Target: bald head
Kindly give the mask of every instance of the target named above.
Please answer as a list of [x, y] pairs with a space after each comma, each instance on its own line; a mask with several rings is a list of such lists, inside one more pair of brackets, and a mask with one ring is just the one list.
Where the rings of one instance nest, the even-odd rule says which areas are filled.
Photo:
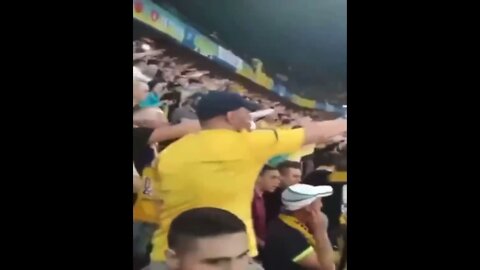
[[149, 87], [147, 83], [136, 80], [133, 80], [133, 104], [134, 106], [138, 104], [146, 98], [148, 94]]

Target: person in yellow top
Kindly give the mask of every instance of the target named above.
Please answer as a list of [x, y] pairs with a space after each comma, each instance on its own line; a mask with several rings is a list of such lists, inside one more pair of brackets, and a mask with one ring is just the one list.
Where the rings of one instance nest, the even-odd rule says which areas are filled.
[[160, 214], [160, 229], [156, 231], [154, 236], [150, 270], [164, 269], [165, 253], [168, 249], [167, 236], [171, 222], [177, 216], [187, 210], [200, 207], [214, 207], [223, 209], [231, 212], [240, 218], [246, 225], [249, 238], [249, 250], [252, 257], [257, 255], [256, 242], [252, 219], [251, 206], [255, 181], [262, 167], [271, 157], [283, 153], [292, 153], [299, 150], [304, 144], [327, 142], [331, 137], [346, 132], [346, 120], [337, 120], [321, 122], [312, 122], [299, 129], [289, 130], [260, 130], [250, 131], [250, 112], [257, 109], [254, 104], [248, 102], [236, 93], [222, 92], [209, 92], [198, 102], [197, 113], [202, 130], [200, 132], [188, 135], [170, 145], [159, 155], [157, 167], [158, 182], [153, 185], [154, 190], [163, 200], [162, 210]]

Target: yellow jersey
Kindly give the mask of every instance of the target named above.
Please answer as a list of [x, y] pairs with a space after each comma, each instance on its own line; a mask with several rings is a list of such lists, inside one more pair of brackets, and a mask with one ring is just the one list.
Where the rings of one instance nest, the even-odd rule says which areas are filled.
[[296, 152], [301, 148], [305, 138], [304, 129], [286, 130], [257, 130], [250, 132], [238, 132], [231, 130], [215, 129], [217, 130], [206, 130], [193, 134], [188, 135], [167, 147], [159, 156], [158, 175], [161, 180], [158, 184], [153, 186], [154, 190], [163, 200], [162, 210], [160, 214], [160, 229], [155, 232], [151, 257], [152, 261], [165, 261], [165, 252], [168, 248], [167, 243], [167, 234], [172, 220], [181, 213], [190, 209], [202, 207], [215, 207], [230, 211], [244, 221], [249, 238], [250, 256], [258, 255], [252, 219], [251, 206], [253, 198], [255, 181], [263, 165], [272, 157], [279, 154]]

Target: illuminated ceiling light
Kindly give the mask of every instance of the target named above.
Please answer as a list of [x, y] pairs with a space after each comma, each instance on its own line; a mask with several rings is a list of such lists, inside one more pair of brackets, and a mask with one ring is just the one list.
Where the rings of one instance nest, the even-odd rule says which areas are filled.
[[341, 107], [346, 108], [347, 108], [347, 105], [344, 105]]

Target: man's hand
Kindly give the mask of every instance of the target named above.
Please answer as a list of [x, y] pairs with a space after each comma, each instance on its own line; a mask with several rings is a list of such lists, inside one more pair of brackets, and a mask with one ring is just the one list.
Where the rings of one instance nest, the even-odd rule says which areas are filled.
[[165, 51], [165, 49], [159, 49], [157, 50], [151, 50], [146, 52], [147, 55], [150, 56], [157, 56], [163, 54]]
[[257, 241], [257, 245], [262, 248], [266, 247], [265, 246], [265, 241], [264, 241], [261, 239], [257, 237], [256, 239]]
[[133, 56], [133, 60], [141, 59], [141, 58], [149, 56], [147, 57], [149, 57], [161, 55], [166, 50], [162, 49], [158, 49], [160, 50], [152, 50], [140, 53], [134, 53]]
[[328, 220], [325, 214], [320, 211], [320, 209], [316, 209], [311, 211], [310, 224], [313, 235], [315, 240], [315, 244], [314, 248], [317, 256], [318, 266], [314, 269], [331, 270], [335, 270], [334, 253], [329, 239], [327, 233], [328, 224]]
[[347, 130], [347, 123], [346, 119], [337, 119], [333, 120], [318, 122], [314, 122], [308, 123], [304, 125], [306, 136], [304, 144], [306, 145], [311, 144], [326, 144], [330, 142], [333, 138], [339, 135], [343, 135]]
[[328, 219], [324, 213], [322, 213], [319, 209], [315, 209], [310, 211], [310, 216], [307, 225], [314, 235], [317, 235], [326, 233], [328, 226]]

